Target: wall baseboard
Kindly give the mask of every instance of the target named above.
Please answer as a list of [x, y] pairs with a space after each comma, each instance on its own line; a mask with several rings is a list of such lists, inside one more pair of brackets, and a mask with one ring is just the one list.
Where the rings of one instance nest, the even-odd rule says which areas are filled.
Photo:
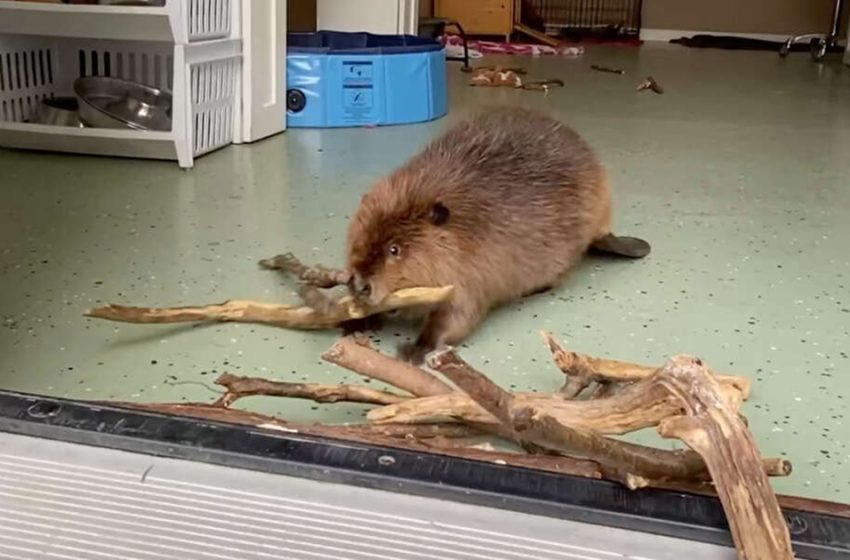
[[699, 34], [706, 34], [736, 37], [783, 42], [788, 39], [790, 35], [754, 33], [741, 33], [714, 31], [676, 30], [664, 29], [649, 29], [645, 28], [640, 30], [640, 39], [644, 41], [659, 41], [668, 42], [672, 39], [677, 39], [683, 37], [688, 37]]

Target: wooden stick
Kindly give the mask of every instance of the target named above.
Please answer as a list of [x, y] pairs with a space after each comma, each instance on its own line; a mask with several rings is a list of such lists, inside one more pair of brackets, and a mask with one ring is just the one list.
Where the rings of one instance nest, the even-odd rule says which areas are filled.
[[650, 90], [658, 94], [663, 94], [664, 90], [652, 76], [649, 76], [641, 82], [636, 88], [638, 92], [646, 90]]
[[444, 375], [456, 385], [485, 410], [494, 416], [498, 422], [508, 425], [512, 424], [512, 410], [514, 398], [513, 394], [505, 390], [490, 380], [487, 376], [471, 367], [453, 350], [444, 350], [431, 353], [427, 359], [428, 366]]
[[558, 422], [550, 416], [538, 413], [532, 409], [525, 409], [517, 412], [514, 418], [514, 427], [519, 437], [548, 449], [554, 450], [567, 455], [592, 460], [600, 465], [605, 478], [619, 481], [632, 490], [658, 484], [665, 481], [697, 481], [706, 479], [707, 471], [705, 464], [696, 453], [685, 451], [669, 451], [608, 438], [589, 430], [575, 430]]
[[398, 403], [408, 399], [408, 397], [388, 392], [355, 385], [327, 385], [312, 383], [295, 383], [274, 381], [262, 378], [237, 376], [227, 373], [223, 373], [216, 379], [215, 383], [225, 387], [226, 391], [212, 406], [228, 407], [241, 398], [258, 395], [307, 399], [322, 403], [331, 403], [343, 401], [384, 405]]
[[261, 267], [271, 270], [278, 270], [295, 274], [299, 279], [310, 285], [320, 288], [330, 288], [347, 284], [351, 275], [343, 270], [328, 268], [320, 265], [310, 266], [305, 265], [291, 253], [287, 253], [258, 261]]
[[342, 296], [329, 310], [320, 310], [309, 307], [266, 303], [247, 300], [229, 300], [223, 303], [196, 307], [157, 308], [151, 307], [133, 307], [118, 305], [109, 305], [87, 311], [86, 316], [131, 323], [169, 323], [210, 321], [227, 322], [260, 323], [279, 327], [310, 330], [333, 328], [347, 321], [406, 307], [434, 305], [448, 299], [453, 294], [453, 286], [437, 288], [410, 288], [390, 294], [383, 302], [374, 306], [364, 305], [349, 295]]
[[[531, 409], [525, 409], [514, 413], [514, 426], [520, 436], [528, 438], [538, 445], [572, 456], [594, 461], [600, 465], [604, 478], [621, 481], [631, 489], [649, 486], [659, 487], [666, 483], [679, 481], [700, 482], [710, 482], [711, 478], [706, 464], [699, 454], [691, 450], [666, 450], [607, 438], [588, 430], [575, 430], [558, 423], [552, 416], [542, 415]], [[789, 461], [779, 458], [761, 458], [762, 469], [767, 476], [783, 477], [791, 474], [791, 465]]]
[[[389, 423], [406, 424], [421, 424], [455, 419], [467, 423], [476, 423], [491, 426], [499, 423], [496, 419], [473, 400], [467, 394], [459, 392], [452, 392], [433, 396], [411, 399], [405, 403], [400, 403], [372, 409], [367, 414], [367, 419], [370, 423], [379, 424]], [[525, 395], [517, 394], [514, 396], [519, 399]]]
[[794, 558], [790, 541], [789, 531], [770, 483], [764, 472], [754, 438], [736, 413], [722, 397], [719, 383], [700, 360], [684, 356], [678, 356], [670, 359], [657, 378], [658, 382], [679, 399], [684, 404], [685, 416], [672, 417], [661, 422], [657, 430], [664, 437], [680, 439], [702, 456], [707, 465], [724, 508], [739, 555], [744, 560], [790, 560]]
[[625, 73], [624, 69], [603, 66], [595, 64], [591, 64], [590, 68], [596, 71], [607, 73], [611, 73], [621, 75]]
[[349, 429], [370, 432], [393, 438], [412, 438], [418, 440], [440, 438], [450, 440], [485, 436], [485, 432], [478, 431], [475, 427], [462, 424], [450, 423], [422, 425], [413, 426], [409, 425], [389, 424], [382, 425], [379, 430], [372, 431], [368, 424], [356, 424], [344, 425]]
[[416, 396], [429, 396], [452, 393], [454, 389], [433, 375], [411, 364], [394, 359], [379, 352], [364, 342], [359, 342], [352, 337], [343, 337], [322, 355], [323, 359], [364, 376], [384, 382]]
[[[602, 358], [598, 358], [575, 352], [569, 351], [559, 344], [552, 334], [546, 331], [541, 331], [541, 335], [552, 353], [556, 364], [567, 377], [567, 382], [561, 392], [566, 398], [573, 398], [595, 381], [601, 383], [630, 383], [648, 378], [654, 374], [658, 368], [637, 364]], [[741, 395], [741, 399], [745, 400], [749, 398], [752, 383], [750, 379], [744, 377], [714, 374], [722, 385], [734, 387]]]

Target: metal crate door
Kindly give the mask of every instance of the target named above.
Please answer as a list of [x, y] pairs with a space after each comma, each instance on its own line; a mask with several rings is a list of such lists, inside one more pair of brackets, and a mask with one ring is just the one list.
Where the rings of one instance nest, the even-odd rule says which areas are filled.
[[641, 20], [642, 0], [527, 0], [534, 11], [542, 17], [548, 30], [560, 30], [567, 29], [571, 30], [588, 31], [606, 29], [618, 29], [620, 34], [628, 36], [638, 35], [641, 27]]

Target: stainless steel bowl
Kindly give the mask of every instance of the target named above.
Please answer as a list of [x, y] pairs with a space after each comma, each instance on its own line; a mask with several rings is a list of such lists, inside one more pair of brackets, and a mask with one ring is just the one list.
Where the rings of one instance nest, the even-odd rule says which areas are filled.
[[74, 84], [74, 90], [79, 103], [79, 112], [82, 120], [87, 126], [103, 128], [127, 128], [141, 130], [170, 131], [172, 126], [172, 96], [168, 93], [153, 87], [116, 78], [91, 76], [77, 79]]
[[82, 127], [84, 126], [79, 116], [78, 109], [79, 105], [77, 99], [73, 97], [55, 97], [42, 100], [39, 104], [31, 120], [32, 123], [59, 126]]

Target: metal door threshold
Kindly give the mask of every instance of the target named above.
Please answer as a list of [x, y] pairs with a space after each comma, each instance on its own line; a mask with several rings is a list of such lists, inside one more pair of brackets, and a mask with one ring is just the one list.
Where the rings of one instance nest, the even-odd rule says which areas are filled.
[[[610, 560], [661, 560], [687, 553], [692, 559], [735, 559], [723, 509], [716, 497], [653, 489], [631, 491], [616, 483], [415, 451], [183, 417], [121, 409], [112, 406], [0, 391], [0, 558], [115, 559], [347, 559]], [[784, 510], [798, 558], [813, 560], [850, 560], [850, 506], [792, 498]]]
[[0, 558], [43, 559], [262, 559], [403, 560], [426, 559], [465, 560], [674, 560], [684, 556], [709, 560], [733, 560], [736, 555], [729, 548], [637, 532], [376, 490], [9, 434], [0, 434], [0, 553]]

